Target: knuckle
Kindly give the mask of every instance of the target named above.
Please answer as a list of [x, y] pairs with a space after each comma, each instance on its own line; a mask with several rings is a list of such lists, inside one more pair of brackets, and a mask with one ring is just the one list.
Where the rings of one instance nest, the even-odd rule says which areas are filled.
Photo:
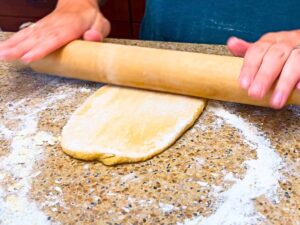
[[277, 33], [278, 35], [276, 36], [283, 38], [281, 37], [286, 37], [290, 35], [290, 32], [286, 31], [281, 31]]
[[277, 71], [271, 70], [269, 66], [267, 65], [269, 64], [262, 64], [259, 69], [257, 75], [258, 79], [266, 83], [271, 82], [274, 80], [275, 80], [275, 78], [279, 76], [279, 73]]
[[274, 59], [286, 59], [287, 57], [291, 52], [293, 48], [290, 44], [286, 43], [279, 43], [274, 45], [269, 49], [268, 54], [270, 56]]
[[300, 62], [300, 49], [294, 49], [291, 54], [290, 57], [291, 58], [298, 61], [299, 64]]
[[265, 68], [261, 70], [260, 69], [259, 75], [259, 79], [263, 85], [264, 86], [266, 87], [272, 84], [275, 79], [280, 75], [271, 71], [266, 68]]
[[264, 41], [269, 40], [270, 40], [274, 38], [276, 34], [275, 32], [270, 32], [268, 33], [267, 33], [261, 36], [260, 40], [266, 40]]
[[284, 89], [291, 87], [289, 86], [294, 86], [300, 78], [300, 69], [297, 67], [299, 66], [291, 65], [290, 64], [290, 68], [284, 68], [284, 71], [282, 75], [280, 76], [278, 84], [278, 87], [280, 87]]
[[50, 33], [50, 34], [47, 39], [48, 39], [48, 41], [52, 43], [53, 42], [60, 42], [63, 38], [64, 36], [63, 35], [56, 32], [54, 32]]
[[278, 48], [280, 49], [287, 50], [285, 49], [289, 50], [293, 48], [293, 45], [290, 43], [286, 41], [282, 41], [284, 42], [279, 42], [273, 45], [274, 48]]
[[254, 62], [254, 61], [252, 57], [248, 54], [246, 54], [243, 64], [243, 69], [247, 69], [251, 68], [257, 64], [255, 63]]
[[255, 52], [257, 54], [262, 53], [266, 52], [265, 51], [268, 46], [268, 44], [263, 42], [257, 42], [251, 46], [249, 50], [249, 52]]
[[273, 59], [280, 59], [285, 58], [285, 57], [287, 53], [286, 51], [281, 48], [277, 47], [275, 47], [269, 50], [269, 54], [272, 58]]
[[36, 32], [32, 37], [31, 39], [39, 40], [43, 35], [39, 32]]
[[243, 69], [245, 70], [252, 71], [258, 67], [257, 63], [255, 63], [255, 62], [251, 60], [248, 60], [244, 62]]
[[52, 32], [50, 33], [49, 33], [48, 37], [51, 38], [56, 38], [60, 35], [56, 32]]
[[290, 37], [292, 40], [295, 39], [299, 39], [300, 35], [300, 33], [297, 31], [292, 31], [294, 32], [290, 32]]

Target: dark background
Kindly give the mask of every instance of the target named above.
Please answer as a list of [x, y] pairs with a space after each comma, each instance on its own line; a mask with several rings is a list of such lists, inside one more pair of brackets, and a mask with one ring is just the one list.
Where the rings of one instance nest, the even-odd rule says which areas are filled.
[[[101, 9], [103, 13], [110, 21], [112, 25], [112, 29], [110, 37], [118, 38], [122, 38], [137, 39], [139, 33], [140, 25], [144, 12], [145, 4], [145, 0], [108, 0], [105, 4]], [[0, 28], [4, 31], [17, 31], [20, 25], [26, 22], [35, 22], [49, 13], [54, 9], [57, 2], [57, 0], [0, 0]]]

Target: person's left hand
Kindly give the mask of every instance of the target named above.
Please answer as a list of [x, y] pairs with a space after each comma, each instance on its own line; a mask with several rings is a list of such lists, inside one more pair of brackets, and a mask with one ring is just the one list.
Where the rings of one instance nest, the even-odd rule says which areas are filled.
[[289, 96], [295, 87], [300, 90], [300, 51], [297, 47], [300, 43], [300, 30], [266, 33], [256, 42], [250, 43], [235, 37], [230, 38], [227, 43], [228, 48], [233, 55], [245, 58], [240, 74], [239, 80], [240, 86], [248, 91], [248, 95], [257, 99], [262, 99], [274, 84], [274, 91], [271, 96], [270, 103], [271, 107], [278, 109], [282, 108], [286, 103]]

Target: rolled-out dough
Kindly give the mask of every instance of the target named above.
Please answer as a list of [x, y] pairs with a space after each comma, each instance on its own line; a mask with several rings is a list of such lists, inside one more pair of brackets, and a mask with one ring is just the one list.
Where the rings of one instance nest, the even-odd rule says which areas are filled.
[[61, 144], [64, 151], [68, 154], [76, 158], [86, 160], [98, 160], [107, 165], [112, 165], [124, 163], [144, 161], [160, 153], [176, 141], [188, 128], [192, 126], [203, 110], [205, 106], [205, 100], [189, 97], [136, 89], [111, 86], [104, 86], [97, 91], [86, 100], [73, 114], [63, 129]]

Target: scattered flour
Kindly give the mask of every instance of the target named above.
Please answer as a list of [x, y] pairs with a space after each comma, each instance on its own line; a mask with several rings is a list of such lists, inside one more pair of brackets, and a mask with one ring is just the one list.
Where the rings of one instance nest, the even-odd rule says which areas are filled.
[[153, 202], [153, 200], [147, 199], [149, 200], [141, 199], [139, 200], [135, 200], [139, 203], [138, 204], [144, 207], [146, 207], [150, 206]]
[[230, 181], [228, 182], [233, 181], [235, 182], [239, 180], [239, 179], [234, 176], [232, 172], [230, 172], [226, 174], [223, 179], [225, 181]]
[[224, 125], [224, 120], [223, 120], [220, 118], [216, 118], [211, 125], [210, 123], [210, 127], [211, 126], [215, 129], [213, 130], [219, 129], [223, 126], [221, 125]]
[[92, 91], [90, 89], [83, 87], [78, 90], [82, 93], [89, 93]]
[[292, 106], [288, 106], [288, 109], [293, 112], [296, 116], [300, 116], [300, 107], [291, 105]]
[[125, 174], [122, 178], [121, 176], [121, 182], [125, 183], [126, 182], [132, 181], [136, 179], [136, 174], [134, 173], [130, 173], [126, 175]]
[[195, 182], [200, 186], [202, 187], [206, 187], [210, 185], [206, 182], [200, 181]]
[[[40, 207], [34, 202], [29, 199], [28, 195], [31, 188], [31, 181], [41, 172], [32, 170], [36, 161], [42, 158], [43, 148], [44, 145], [54, 145], [57, 140], [52, 134], [42, 131], [38, 131], [37, 127], [40, 113], [45, 110], [57, 101], [65, 99], [69, 93], [62, 93], [45, 98], [42, 103], [29, 108], [21, 107], [28, 99], [23, 99], [10, 105], [10, 112], [4, 115], [6, 120], [19, 119], [19, 127], [15, 130], [11, 130], [2, 124], [0, 124], [0, 137], [11, 141], [10, 153], [0, 158], [0, 224], [5, 224], [9, 225], [16, 224], [41, 224], [45, 225], [50, 224], [48, 217], [40, 208], [46, 206], [50, 206], [52, 211], [56, 211], [58, 206], [62, 205], [61, 198], [63, 194], [62, 189], [58, 186], [51, 187], [47, 200]], [[211, 225], [256, 224], [264, 219], [262, 215], [258, 214], [255, 210], [253, 199], [262, 195], [266, 196], [272, 200], [277, 201], [278, 180], [282, 177], [279, 170], [283, 167], [283, 162], [272, 146], [269, 140], [254, 126], [250, 124], [244, 119], [225, 110], [221, 105], [215, 104], [211, 104], [206, 108], [218, 117], [215, 124], [219, 129], [224, 122], [238, 129], [245, 139], [246, 143], [257, 151], [257, 159], [253, 160], [249, 160], [244, 163], [247, 169], [244, 179], [240, 180], [229, 174], [225, 175], [224, 181], [235, 181], [234, 185], [228, 190], [223, 192], [215, 186], [215, 188], [216, 196], [219, 198], [216, 212], [207, 218], [199, 216], [190, 220], [186, 220], [184, 224], [189, 225]], [[159, 203], [159, 207], [165, 214], [179, 209], [172, 205]], [[128, 182], [137, 178], [133, 172], [121, 178], [121, 182]], [[6, 178], [13, 178], [14, 182], [10, 187], [3, 185]], [[152, 204], [152, 200], [139, 200], [138, 204], [146, 206]], [[82, 93], [89, 93], [90, 89], [82, 88], [78, 91]], [[196, 163], [201, 165], [205, 162], [200, 158]], [[209, 184], [199, 181], [199, 186], [206, 186]], [[22, 112], [15, 113], [17, 109]], [[88, 165], [83, 168], [88, 170]], [[292, 110], [298, 115], [298, 111]], [[59, 179], [55, 183], [60, 184]]]
[[196, 161], [197, 166], [201, 166], [205, 163], [205, 159], [201, 158], [197, 157], [199, 158], [195, 158], [195, 163]]
[[179, 210], [179, 208], [174, 206], [174, 205], [167, 204], [163, 203], [159, 203], [159, 206], [163, 213], [169, 213], [176, 210]]
[[85, 164], [83, 167], [84, 170], [88, 170], [89, 168], [89, 164]]
[[58, 207], [62, 207], [66, 208], [63, 201], [62, 202], [63, 194], [62, 189], [58, 186], [53, 186], [49, 188], [50, 190], [50, 192], [44, 197], [46, 197], [46, 201], [42, 203], [42, 207], [50, 207], [50, 209], [54, 212], [58, 210]]
[[0, 129], [1, 133], [0, 131], [0, 136], [4, 138], [5, 139], [7, 139], [11, 137], [13, 133], [13, 132], [6, 127], [2, 124], [0, 124]]
[[[3, 116], [3, 121], [0, 126], [0, 137], [10, 141], [10, 150], [9, 154], [0, 157], [0, 169], [1, 173], [0, 180], [0, 224], [10, 225], [17, 224], [30, 225], [34, 224], [39, 225], [45, 225], [50, 224], [48, 217], [35, 202], [28, 197], [31, 187], [32, 180], [41, 173], [33, 170], [36, 161], [42, 158], [43, 150], [43, 146], [48, 145], [54, 145], [57, 140], [50, 132], [38, 131], [39, 114], [50, 107], [56, 102], [64, 99], [75, 92], [72, 90], [63, 92], [58, 90], [58, 94], [49, 95], [39, 103], [28, 106], [24, 106], [24, 102], [29, 102], [36, 97], [32, 95], [30, 99], [25, 98], [16, 102], [9, 103], [7, 109], [9, 110]], [[17, 128], [10, 129], [2, 124], [7, 121], [14, 121], [18, 124]], [[60, 196], [62, 193], [60, 187], [54, 187], [54, 191]], [[4, 181], [11, 180], [12, 184], [7, 185]], [[57, 79], [49, 85], [57, 85]]]
[[231, 180], [235, 182], [229, 190], [218, 194], [216, 192], [216, 196], [218, 199], [218, 205], [215, 213], [207, 218], [201, 216], [184, 222], [185, 225], [192, 225], [196, 224], [201, 225], [249, 225], [256, 224], [265, 219], [262, 215], [256, 212], [253, 199], [263, 195], [274, 201], [278, 201], [277, 196], [277, 191], [279, 187], [278, 181], [282, 178], [280, 170], [284, 166], [284, 162], [276, 152], [269, 141], [262, 132], [242, 118], [226, 110], [218, 103], [208, 105], [207, 110], [214, 113], [218, 117], [225, 121], [228, 124], [239, 130], [248, 145], [256, 150], [257, 154], [257, 159], [249, 160], [244, 163], [247, 169], [244, 179], [240, 180], [235, 178], [232, 174], [224, 177], [224, 180]]

